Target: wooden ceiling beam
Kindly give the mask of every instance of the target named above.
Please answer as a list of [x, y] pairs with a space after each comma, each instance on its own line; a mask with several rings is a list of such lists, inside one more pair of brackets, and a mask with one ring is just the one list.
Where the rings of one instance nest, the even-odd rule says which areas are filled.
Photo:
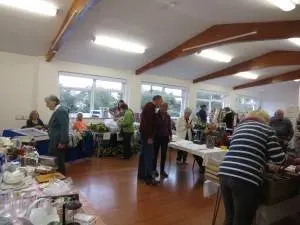
[[199, 34], [184, 42], [178, 46], [157, 58], [141, 67], [136, 70], [136, 75], [143, 73], [148, 70], [162, 65], [178, 58], [184, 56], [190, 55], [204, 49], [218, 46], [231, 43], [245, 42], [280, 39], [284, 39], [292, 37], [296, 37], [300, 36], [300, 20], [294, 20], [292, 21], [278, 21], [266, 22], [246, 23], [228, 24], [224, 24], [216, 25], [211, 27]]
[[270, 84], [272, 84], [289, 81], [293, 80], [300, 79], [300, 69], [293, 71], [270, 77], [250, 82], [240, 85], [234, 87], [233, 89], [235, 90], [242, 89], [259, 86]]
[[300, 51], [273, 51], [249, 60], [240, 63], [223, 69], [200, 77], [194, 80], [193, 83], [196, 83], [223, 77], [232, 75], [237, 73], [246, 71], [263, 69], [265, 68], [277, 66], [287, 66], [300, 65]]
[[100, 2], [100, 0], [73, 0], [73, 2], [64, 20], [54, 38], [52, 41], [50, 46], [45, 57], [47, 62], [51, 62], [57, 52], [61, 46], [62, 39], [64, 38], [66, 34], [72, 27], [75, 23], [77, 21], [82, 18], [85, 13], [93, 7], [96, 3]]

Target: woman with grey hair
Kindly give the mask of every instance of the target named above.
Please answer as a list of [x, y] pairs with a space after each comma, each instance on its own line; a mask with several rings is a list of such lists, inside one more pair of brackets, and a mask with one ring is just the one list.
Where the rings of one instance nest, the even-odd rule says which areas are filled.
[[60, 101], [58, 97], [54, 95], [51, 95], [45, 98], [46, 105], [53, 113], [51, 117], [48, 125], [49, 143], [49, 155], [53, 156], [57, 158], [56, 163], [57, 161], [58, 170], [60, 173], [65, 174], [65, 159], [66, 149], [69, 142], [69, 117], [68, 112], [65, 108], [60, 105]]
[[[177, 120], [176, 130], [176, 134], [179, 138], [187, 140], [192, 140], [192, 128], [193, 128], [195, 124], [193, 118], [191, 117], [192, 111], [190, 108], [186, 108], [184, 111], [184, 115]], [[186, 164], [187, 156], [188, 155], [187, 152], [182, 151], [178, 151], [177, 154], [177, 163], [181, 163]]]

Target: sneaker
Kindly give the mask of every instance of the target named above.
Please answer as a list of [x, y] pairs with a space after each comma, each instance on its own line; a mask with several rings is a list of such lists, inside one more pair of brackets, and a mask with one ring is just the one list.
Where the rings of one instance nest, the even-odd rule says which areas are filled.
[[163, 170], [160, 174], [162, 178], [168, 178], [168, 174], [164, 171]]

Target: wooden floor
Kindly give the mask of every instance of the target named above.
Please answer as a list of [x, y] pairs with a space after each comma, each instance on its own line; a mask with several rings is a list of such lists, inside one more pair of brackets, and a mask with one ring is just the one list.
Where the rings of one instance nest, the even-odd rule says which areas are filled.
[[[147, 186], [137, 181], [137, 157], [133, 157], [128, 162], [117, 158], [96, 158], [71, 165], [68, 169], [68, 176], [72, 177], [76, 185], [82, 193], [94, 206], [99, 216], [101, 216], [106, 225], [210, 225], [214, 203], [214, 199], [207, 199], [203, 198], [202, 179], [199, 175], [198, 171], [192, 171], [192, 162], [187, 166], [178, 167], [175, 163], [175, 157], [169, 167], [167, 163], [167, 171], [170, 177], [157, 187], [153, 187]], [[217, 225], [221, 225], [224, 217], [223, 208], [218, 218]], [[289, 220], [279, 224], [290, 225], [299, 224]]]

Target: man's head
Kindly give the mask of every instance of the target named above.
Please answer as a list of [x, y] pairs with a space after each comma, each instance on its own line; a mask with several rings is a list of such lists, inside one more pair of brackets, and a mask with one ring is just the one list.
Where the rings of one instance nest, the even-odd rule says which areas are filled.
[[166, 113], [168, 110], [168, 104], [164, 102], [164, 104], [163, 102], [161, 106], [160, 107], [160, 111], [164, 113]]
[[280, 109], [276, 111], [274, 115], [276, 119], [281, 120], [284, 118], [284, 111]]
[[128, 110], [128, 105], [124, 103], [122, 104], [121, 104], [120, 108], [121, 112], [126, 112], [124, 111]]
[[60, 104], [60, 101], [58, 97], [54, 95], [51, 95], [45, 98], [46, 105], [49, 109], [53, 111], [56, 107], [56, 106]]
[[153, 104], [157, 107], [160, 107], [163, 102], [163, 100], [162, 96], [158, 95], [154, 96], [152, 100]]
[[232, 110], [228, 107], [225, 107], [224, 110], [226, 112], [230, 112]]
[[206, 105], [202, 105], [200, 106], [201, 110], [207, 111], [205, 110], [207, 110], [207, 106]]
[[192, 113], [192, 110], [191, 109], [187, 107], [184, 111], [184, 115], [185, 119], [189, 119]]
[[118, 103], [118, 108], [121, 108], [121, 105], [126, 103], [123, 101], [125, 100], [120, 100]]

